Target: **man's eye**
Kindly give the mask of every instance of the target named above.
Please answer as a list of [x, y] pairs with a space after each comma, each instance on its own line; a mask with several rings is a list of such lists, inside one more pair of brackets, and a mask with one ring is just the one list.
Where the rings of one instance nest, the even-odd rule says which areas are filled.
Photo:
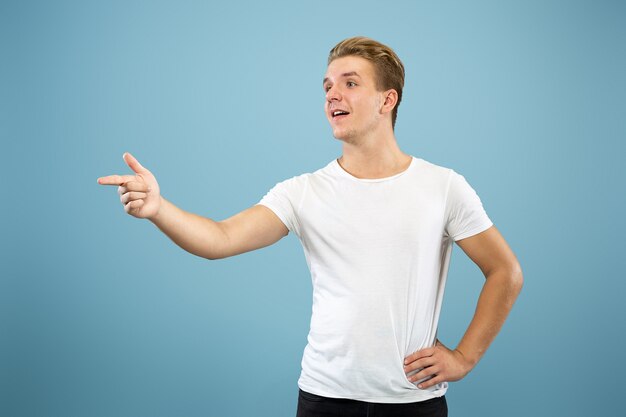
[[356, 86], [356, 83], [354, 82], [350, 81], [346, 84], [349, 86]]

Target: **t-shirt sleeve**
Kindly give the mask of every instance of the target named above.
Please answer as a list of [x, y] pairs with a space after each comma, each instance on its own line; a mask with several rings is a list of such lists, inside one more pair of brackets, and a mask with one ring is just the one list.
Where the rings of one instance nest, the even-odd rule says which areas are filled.
[[447, 194], [445, 215], [446, 221], [445, 231], [449, 237], [456, 241], [475, 235], [491, 227], [493, 224], [484, 209], [481, 201], [474, 189], [470, 186], [463, 176], [453, 171], [452, 170]]
[[305, 183], [304, 178], [302, 176], [291, 178], [278, 183], [267, 192], [257, 204], [265, 206], [273, 211], [290, 231], [295, 232], [299, 237], [300, 229], [298, 219], [298, 205], [301, 199], [304, 189]]

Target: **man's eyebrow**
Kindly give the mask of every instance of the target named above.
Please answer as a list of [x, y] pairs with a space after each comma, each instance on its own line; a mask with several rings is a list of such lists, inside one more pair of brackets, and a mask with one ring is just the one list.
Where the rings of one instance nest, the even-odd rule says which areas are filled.
[[[350, 71], [352, 72], [348, 72], [341, 74], [341, 77], [346, 77], [355, 76], [360, 78], [360, 75], [354, 71]], [[323, 79], [323, 86], [328, 81], [328, 77], [327, 77]]]

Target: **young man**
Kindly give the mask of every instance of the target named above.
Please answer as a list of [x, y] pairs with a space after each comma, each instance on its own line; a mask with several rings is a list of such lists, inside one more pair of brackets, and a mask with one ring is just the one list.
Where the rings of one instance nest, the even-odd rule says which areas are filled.
[[[393, 132], [404, 81], [404, 67], [395, 53], [386, 46], [365, 37], [345, 39], [331, 50], [323, 86], [326, 95], [325, 110], [335, 138], [342, 141], [343, 155], [317, 171], [296, 176], [277, 184], [255, 205], [221, 222], [183, 211], [162, 197], [155, 177], [127, 152], [123, 158], [136, 175], [114, 175], [97, 179], [100, 184], [116, 185], [126, 212], [138, 218], [148, 218], [185, 251], [210, 259], [224, 258], [271, 245], [292, 231], [301, 239], [313, 282], [313, 312], [307, 346], [303, 354], [297, 417], [336, 415], [373, 416], [447, 416], [445, 396], [448, 382], [460, 380], [476, 365], [502, 326], [522, 286], [522, 271], [514, 254], [486, 214], [478, 196], [460, 174], [400, 151]], [[479, 266], [486, 279], [473, 319], [456, 349], [449, 349], [435, 338], [453, 241]]]

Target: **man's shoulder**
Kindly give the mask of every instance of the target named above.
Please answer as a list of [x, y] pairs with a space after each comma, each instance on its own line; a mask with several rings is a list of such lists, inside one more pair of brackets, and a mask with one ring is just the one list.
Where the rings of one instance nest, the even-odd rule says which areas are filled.
[[301, 189], [305, 187], [309, 180], [317, 171], [312, 172], [306, 172], [294, 175], [280, 180], [275, 184], [274, 189], [281, 189], [290, 192], [296, 192]]
[[332, 161], [327, 164], [317, 169], [299, 173], [285, 180], [291, 183], [300, 184], [304, 184], [309, 180], [313, 178], [328, 176], [332, 176], [334, 172], [334, 161]]
[[422, 158], [414, 157], [418, 161], [416, 173], [418, 173], [421, 175], [429, 176], [435, 179], [447, 180], [450, 178], [451, 174], [455, 172], [454, 170], [448, 167], [436, 164]]

